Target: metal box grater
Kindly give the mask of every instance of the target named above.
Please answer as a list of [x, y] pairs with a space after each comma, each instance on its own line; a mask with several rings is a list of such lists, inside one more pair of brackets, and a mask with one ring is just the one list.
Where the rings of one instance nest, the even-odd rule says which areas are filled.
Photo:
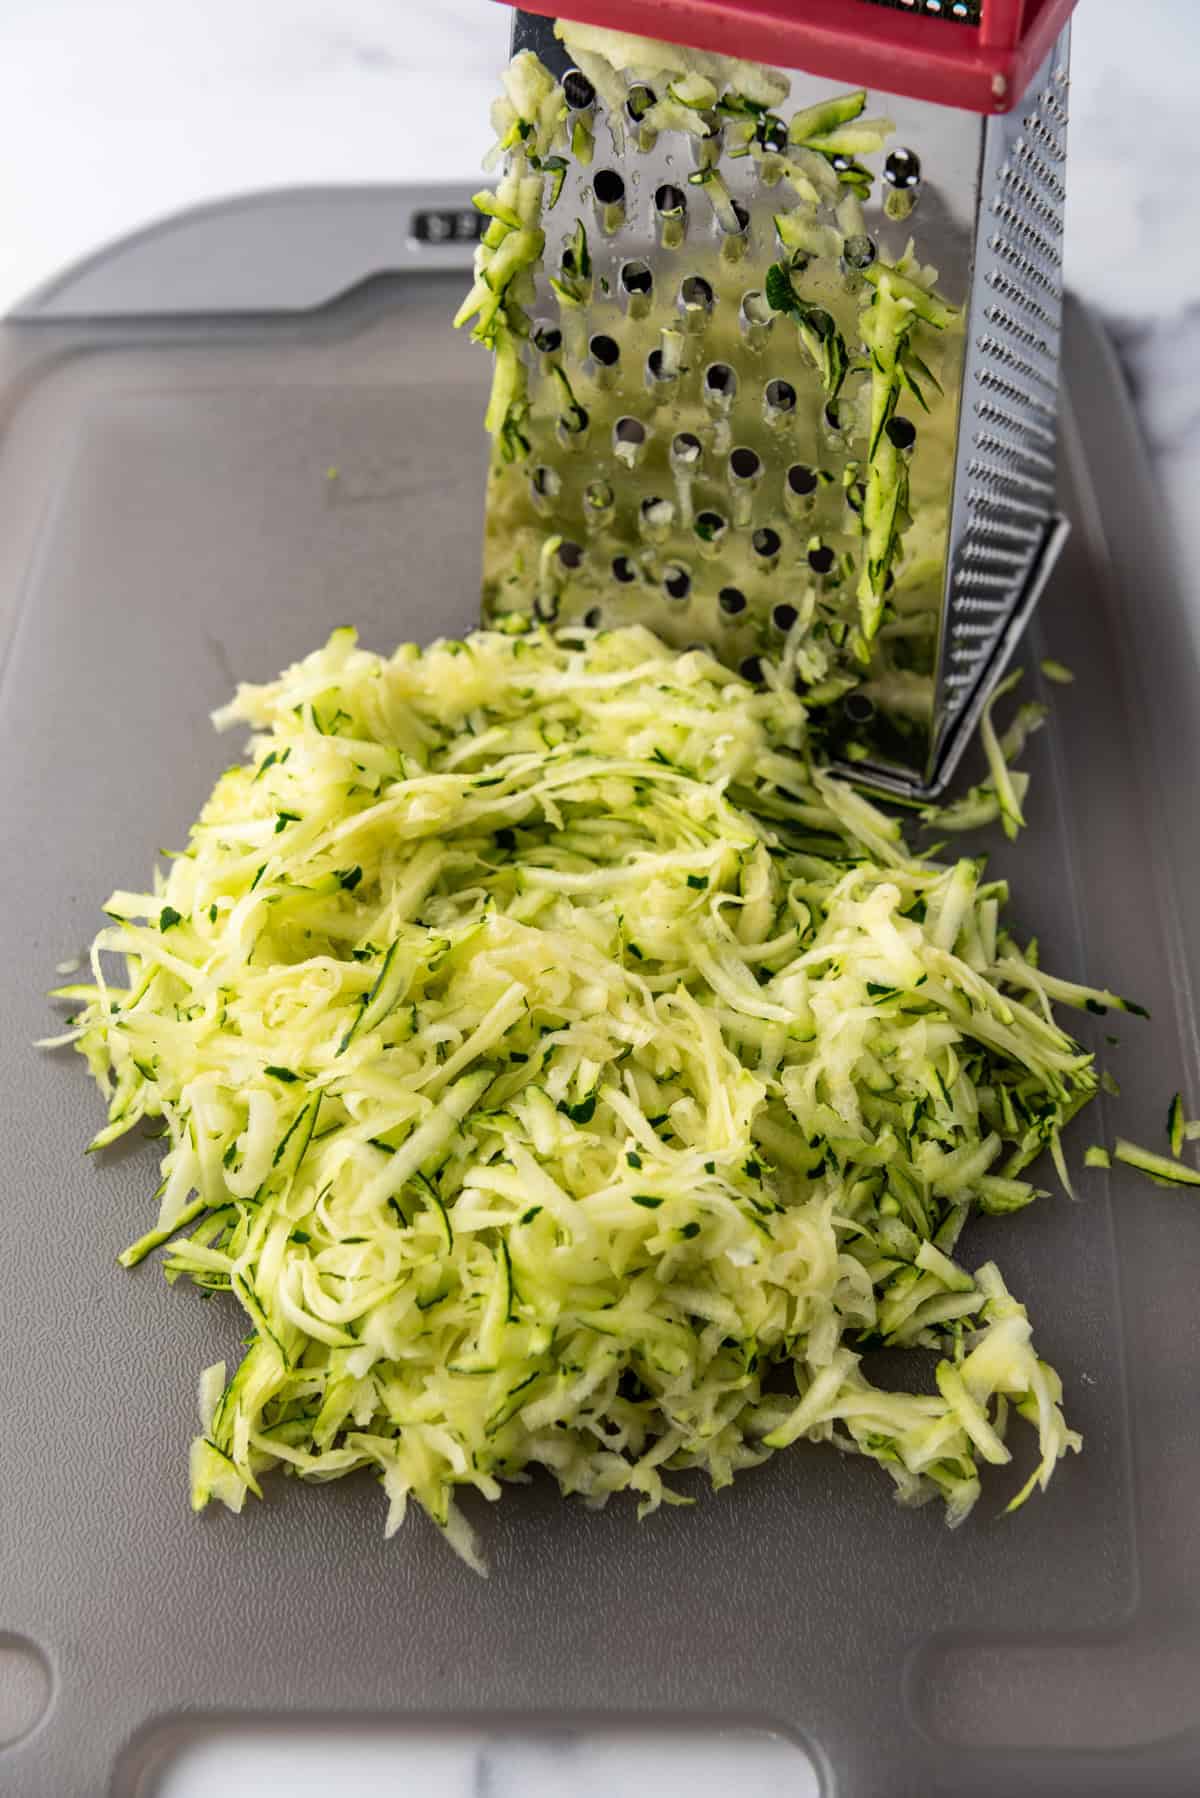
[[[889, 574], [879, 634], [855, 653], [864, 535], [860, 524], [870, 371], [852, 372], [834, 407], [813, 393], [812, 366], [790, 320], [766, 303], [767, 272], [784, 256], [774, 217], [796, 203], [765, 142], [743, 156], [729, 155], [720, 118], [709, 141], [640, 127], [656, 78], [634, 65], [621, 72], [627, 103], [617, 127], [544, 16], [515, 14], [513, 50], [533, 50], [561, 83], [567, 127], [584, 118], [593, 140], [589, 163], [566, 154], [557, 201], [543, 215], [546, 238], [525, 350], [528, 454], [492, 457], [484, 561], [484, 610], [492, 617], [515, 610], [594, 625], [641, 620], [678, 645], [703, 643], [753, 678], [765, 656], [784, 664], [811, 701], [814, 729], [869, 785], [919, 798], [944, 788], [1044, 584], [1065, 530], [1053, 511], [1070, 5], [1003, 0], [917, 9], [883, 0], [815, 0], [802, 16], [702, 0], [601, 7], [602, 22], [690, 32], [688, 41], [776, 62], [802, 51], [813, 72], [792, 72], [781, 116], [826, 100], [860, 77], [873, 82], [864, 111], [894, 121], [862, 214], [863, 256], [894, 264], [911, 238], [957, 316], [945, 330], [923, 332], [922, 409], [909, 395], [889, 427], [909, 486], [911, 520]], [[832, 318], [855, 356], [864, 279], [844, 238], [841, 259], [795, 254], [805, 299]], [[584, 225], [592, 273], [587, 306], [566, 308], [553, 287]], [[695, 178], [706, 163], [717, 166], [730, 202], [722, 219]], [[585, 427], [564, 428], [564, 390], [572, 395]], [[855, 157], [824, 158], [851, 183]], [[813, 28], [831, 19], [843, 31], [836, 43]]]

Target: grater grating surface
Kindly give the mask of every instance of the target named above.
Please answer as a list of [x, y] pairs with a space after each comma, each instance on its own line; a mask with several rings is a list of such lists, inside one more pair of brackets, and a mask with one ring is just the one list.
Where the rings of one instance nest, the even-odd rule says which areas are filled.
[[[591, 165], [567, 157], [558, 202], [545, 213], [546, 247], [530, 312], [528, 457], [492, 461], [483, 590], [490, 616], [516, 609], [595, 625], [640, 619], [680, 646], [700, 641], [753, 677], [762, 657], [785, 658], [834, 751], [849, 750], [866, 778], [906, 792], [931, 793], [943, 787], [1043, 578], [1053, 543], [1053, 471], [1067, 53], [1065, 31], [1017, 112], [993, 118], [876, 92], [864, 109], [896, 123], [861, 222], [872, 252], [894, 264], [911, 237], [960, 317], [945, 331], [923, 330], [920, 351], [940, 380], [941, 395], [922, 379], [928, 415], [910, 399], [893, 425], [911, 486], [913, 520], [889, 581], [885, 619], [865, 670], [853, 653], [863, 541], [852, 501], [861, 503], [870, 379], [851, 376], [831, 417], [793, 323], [764, 301], [768, 272], [783, 256], [774, 218], [797, 201], [766, 155], [738, 158], [670, 130], [650, 139], [627, 120], [619, 148], [599, 98], [586, 113], [595, 137]], [[828, 311], [858, 354], [861, 276], [843, 257], [801, 259], [805, 299]], [[583, 224], [592, 261], [589, 305], [564, 307], [551, 287]], [[532, 48], [561, 80], [572, 66], [547, 19], [517, 13], [513, 49]], [[715, 159], [744, 230], [727, 232], [690, 176]], [[829, 99], [828, 79], [791, 74], [788, 110]], [[585, 428], [564, 428], [564, 373]], [[572, 76], [566, 98], [589, 97], [588, 84]]]

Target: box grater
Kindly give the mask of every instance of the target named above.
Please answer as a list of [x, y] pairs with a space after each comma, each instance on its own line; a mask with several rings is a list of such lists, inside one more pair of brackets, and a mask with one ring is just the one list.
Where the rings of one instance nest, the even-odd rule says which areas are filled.
[[[814, 734], [869, 785], [916, 798], [943, 790], [1042, 588], [1066, 530], [1053, 509], [1070, 0], [573, 0], [570, 24], [527, 9], [514, 14], [513, 52], [532, 51], [557, 80], [557, 129], [539, 148], [511, 132], [507, 169], [542, 173], [544, 248], [517, 310], [522, 420], [492, 452], [484, 556], [484, 612], [594, 625], [643, 621], [679, 647], [701, 643], [754, 679], [769, 661], [807, 697]], [[879, 339], [884, 274], [888, 302], [917, 308], [901, 346]], [[592, 25], [664, 39], [655, 46], [596, 42]]]

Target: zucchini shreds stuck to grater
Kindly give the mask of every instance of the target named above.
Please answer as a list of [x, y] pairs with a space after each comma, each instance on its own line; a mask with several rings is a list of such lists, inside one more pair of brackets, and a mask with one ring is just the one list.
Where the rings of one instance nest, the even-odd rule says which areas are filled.
[[[489, 220], [477, 254], [475, 284], [458, 317], [496, 354], [483, 582], [485, 616], [516, 630], [528, 619], [595, 628], [640, 621], [677, 646], [703, 645], [750, 678], [786, 679], [805, 696], [814, 736], [867, 783], [918, 798], [943, 790], [1044, 584], [1066, 529], [1053, 510], [1070, 1], [983, 0], [982, 8], [886, 0], [814, 0], [802, 18], [771, 19], [723, 0], [678, 0], [670, 16], [686, 47], [520, 10], [514, 16], [514, 59], [494, 114], [503, 173], [495, 193], [477, 197]], [[603, 7], [605, 23], [625, 27], [659, 16], [634, 0]]]

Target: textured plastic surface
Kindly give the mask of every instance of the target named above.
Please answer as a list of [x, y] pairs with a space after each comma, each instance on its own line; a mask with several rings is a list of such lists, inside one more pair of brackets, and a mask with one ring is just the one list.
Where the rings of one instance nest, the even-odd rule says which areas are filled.
[[879, 87], [914, 98], [983, 113], [1004, 113], [1015, 107], [1073, 11], [1076, 0], [958, 0], [880, 0], [566, 0], [520, 0], [525, 10], [791, 68], [858, 86]]
[[[964, 1252], [980, 1261], [994, 1250], [1033, 1313], [1087, 1447], [1017, 1519], [998, 1521], [1002, 1480], [963, 1530], [949, 1535], [935, 1510], [900, 1512], [875, 1470], [802, 1445], [718, 1496], [638, 1525], [626, 1504], [595, 1515], [536, 1483], [481, 1517], [494, 1572], [486, 1584], [457, 1563], [419, 1518], [385, 1544], [382, 1496], [369, 1480], [316, 1489], [278, 1480], [243, 1517], [188, 1512], [186, 1465], [198, 1368], [236, 1349], [235, 1310], [112, 1260], [148, 1219], [156, 1156], [147, 1142], [85, 1161], [99, 1103], [73, 1054], [38, 1055], [55, 963], [88, 942], [109, 889], [147, 871], [157, 845], [177, 845], [214, 777], [240, 747], [212, 735], [206, 715], [240, 676], [265, 677], [350, 619], [372, 646], [468, 628], [475, 613], [485, 449], [479, 423], [487, 361], [445, 328], [460, 280], [437, 276], [378, 283], [309, 318], [200, 324], [10, 325], [0, 333], [0, 830], [4, 859], [0, 1127], [3, 1218], [0, 1640], [36, 1645], [51, 1671], [50, 1704], [39, 1724], [0, 1754], [4, 1798], [152, 1798], [166, 1757], [209, 1718], [306, 1715], [589, 1728], [622, 1722], [760, 1724], [806, 1743], [836, 1798], [1187, 1796], [1200, 1788], [1200, 1569], [1194, 1412], [1200, 1207], [1118, 1172], [1087, 1175], [1084, 1197], [971, 1228]], [[998, 858], [1055, 968], [1107, 980], [1153, 1007], [1154, 1023], [1119, 1019], [1120, 1125], [1157, 1141], [1170, 1092], [1182, 1083], [1196, 1112], [1198, 1063], [1189, 983], [1200, 971], [1198, 883], [1196, 667], [1115, 365], [1085, 317], [1068, 321], [1065, 504], [1076, 528], [1040, 616], [1036, 645], [1074, 665], [1077, 684], [1053, 693], [1054, 725], [1035, 741], [1031, 831]], [[1075, 1153], [1102, 1128], [1099, 1114], [1073, 1133]]]

